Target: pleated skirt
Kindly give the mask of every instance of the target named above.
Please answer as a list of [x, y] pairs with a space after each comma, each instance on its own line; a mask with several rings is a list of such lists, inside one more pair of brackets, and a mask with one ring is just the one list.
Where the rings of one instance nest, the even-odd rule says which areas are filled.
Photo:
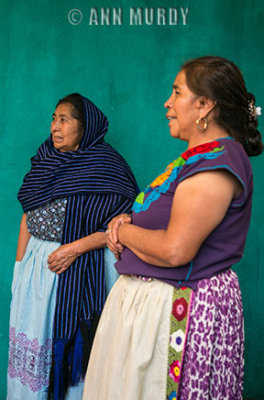
[[[146, 281], [130, 276], [121, 276], [111, 291], [103, 311], [96, 335], [86, 375], [83, 400], [177, 400], [229, 400], [242, 400], [244, 335], [241, 296], [236, 274], [230, 270], [215, 277], [200, 281], [197, 290], [193, 292], [189, 306], [188, 322], [185, 334], [180, 327], [185, 311], [181, 293], [170, 285], [156, 280]], [[182, 362], [171, 359], [171, 349], [175, 353], [182, 351]], [[174, 333], [172, 334], [171, 325], [172, 317], [174, 321]], [[177, 388], [173, 386], [177, 382]]]
[[[12, 296], [10, 314], [9, 349], [8, 378], [7, 376], [7, 400], [46, 400], [51, 362], [53, 323], [55, 309], [58, 275], [48, 269], [47, 258], [61, 243], [40, 240], [32, 236], [29, 241], [25, 254], [21, 262], [16, 262], [15, 264], [12, 288]], [[83, 388], [83, 382], [77, 386], [69, 389], [66, 398], [69, 399], [81, 399]]]

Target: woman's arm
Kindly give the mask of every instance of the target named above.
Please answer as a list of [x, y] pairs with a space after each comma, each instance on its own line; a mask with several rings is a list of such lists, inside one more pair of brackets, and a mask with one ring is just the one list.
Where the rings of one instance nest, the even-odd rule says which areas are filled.
[[[145, 229], [126, 223], [120, 224], [118, 231], [118, 240], [122, 245], [127, 247], [145, 262], [158, 266], [173, 267], [183, 265], [191, 261], [195, 256], [204, 241], [223, 219], [232, 200], [242, 188], [236, 178], [226, 171], [211, 171], [199, 173], [181, 182], [177, 188], [174, 197], [170, 219], [167, 230], [151, 230]], [[112, 247], [114, 242], [112, 232], [109, 233], [108, 240]], [[110, 222], [109, 229], [112, 229]]]
[[16, 257], [16, 261], [21, 261], [25, 253], [28, 242], [31, 236], [27, 228], [26, 215], [27, 214], [23, 214], [21, 221], [20, 228], [19, 236], [18, 240]]
[[[64, 272], [75, 260], [79, 256], [93, 250], [101, 248], [106, 246], [106, 232], [96, 232], [85, 237], [68, 244], [62, 245], [49, 255], [48, 259], [49, 269], [59, 274]], [[99, 195], [95, 195], [96, 200], [96, 204], [100, 205], [101, 214], [98, 223], [100, 229], [106, 229], [108, 223], [113, 217], [113, 216], [131, 209], [133, 202], [132, 200], [118, 194], [103, 194]], [[82, 216], [83, 222], [87, 227], [87, 220], [88, 216], [86, 214]], [[93, 202], [89, 203], [93, 206]]]
[[76, 258], [85, 253], [105, 246], [106, 244], [106, 236], [105, 232], [97, 232], [90, 235], [80, 239], [68, 244], [62, 245], [49, 255], [48, 260], [50, 270], [59, 274], [63, 272], [74, 262]]

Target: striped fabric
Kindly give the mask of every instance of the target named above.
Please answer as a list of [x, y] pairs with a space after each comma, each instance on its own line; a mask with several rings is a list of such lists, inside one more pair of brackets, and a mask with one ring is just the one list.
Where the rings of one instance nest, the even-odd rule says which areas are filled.
[[[54, 337], [60, 339], [65, 338], [70, 339], [76, 331], [79, 319], [86, 320], [92, 318], [93, 314], [101, 312], [105, 299], [104, 273], [103, 264], [103, 249], [99, 249], [85, 254], [77, 259], [74, 265], [59, 277], [56, 311], [55, 316], [55, 324]], [[69, 198], [66, 213], [66, 220], [63, 240], [63, 244], [72, 242], [83, 236], [87, 236], [94, 232], [106, 230], [108, 222], [116, 215], [131, 210], [132, 203], [131, 200], [120, 195], [115, 194], [109, 195], [98, 195], [94, 194], [89, 196], [81, 195]], [[83, 293], [83, 300], [75, 298], [74, 293], [77, 289], [77, 293]], [[74, 225], [71, 224], [73, 218], [75, 221]], [[82, 214], [81, 218], [77, 217]], [[89, 268], [85, 267], [89, 264]]]
[[[40, 148], [37, 155], [32, 158], [32, 170], [24, 177], [24, 182], [19, 192], [18, 197], [22, 204], [25, 212], [39, 207], [56, 198], [68, 197], [76, 194], [101, 193], [119, 193], [124, 196], [133, 199], [135, 195], [135, 183], [132, 172], [119, 154], [107, 143], [101, 143], [86, 151], [79, 150], [74, 152], [61, 153], [54, 148], [50, 149], [52, 145], [51, 136]], [[43, 147], [47, 147], [48, 151], [42, 157]]]
[[[108, 121], [101, 111], [91, 102], [87, 99], [83, 98], [86, 127], [79, 149], [71, 152], [61, 153], [53, 147], [51, 135], [40, 147], [36, 155], [31, 159], [32, 165], [30, 172], [26, 175], [18, 196], [25, 212], [39, 207], [57, 198], [68, 198], [62, 244], [68, 243], [98, 231], [105, 231], [108, 223], [114, 216], [124, 212], [130, 212], [137, 190], [137, 186], [132, 172], [123, 158], [108, 144], [104, 142], [104, 136], [107, 131]], [[85, 373], [94, 331], [105, 300], [104, 269], [103, 249], [98, 249], [78, 257], [68, 270], [59, 276], [54, 323], [53, 346], [53, 363], [50, 381], [50, 392], [55, 400], [63, 398], [68, 385], [76, 385]]]

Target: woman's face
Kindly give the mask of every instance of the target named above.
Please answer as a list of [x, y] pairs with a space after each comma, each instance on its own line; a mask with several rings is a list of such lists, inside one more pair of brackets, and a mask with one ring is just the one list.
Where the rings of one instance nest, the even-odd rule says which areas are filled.
[[53, 115], [53, 119], [51, 125], [51, 131], [53, 143], [54, 147], [61, 152], [65, 152], [77, 150], [81, 141], [83, 134], [79, 121], [72, 116], [72, 106], [66, 103], [64, 104], [60, 104], [56, 109]]
[[199, 97], [192, 92], [188, 87], [186, 82], [186, 78], [184, 70], [181, 70], [177, 75], [173, 85], [173, 90], [170, 98], [166, 101], [164, 105], [167, 110], [166, 117], [169, 121], [170, 133], [172, 137], [181, 139], [189, 142], [190, 138], [193, 133], [197, 131], [196, 126], [196, 121], [199, 116], [199, 103], [200, 105]]

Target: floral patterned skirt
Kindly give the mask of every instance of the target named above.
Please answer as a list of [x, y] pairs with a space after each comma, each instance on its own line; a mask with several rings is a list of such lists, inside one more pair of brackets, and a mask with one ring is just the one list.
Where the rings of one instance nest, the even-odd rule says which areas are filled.
[[244, 368], [244, 328], [241, 295], [238, 280], [234, 271], [230, 270], [213, 278], [200, 281], [196, 292], [194, 292], [192, 308], [190, 314], [190, 326], [185, 351], [180, 388], [180, 400], [194, 399], [205, 400], [242, 400]]
[[83, 400], [163, 400], [184, 400], [188, 399], [207, 400], [218, 400], [242, 399], [243, 363], [244, 338], [243, 331], [243, 318], [240, 291], [236, 274], [230, 270], [213, 278], [200, 281], [196, 291], [178, 289], [157, 280], [148, 281], [129, 276], [120, 277], [108, 297], [97, 331], [85, 380]]

